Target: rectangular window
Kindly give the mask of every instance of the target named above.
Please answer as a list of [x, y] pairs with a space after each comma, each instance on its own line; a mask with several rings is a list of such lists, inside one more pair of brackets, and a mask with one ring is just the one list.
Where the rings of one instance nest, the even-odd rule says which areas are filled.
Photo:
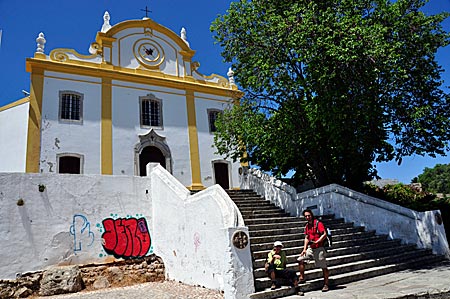
[[208, 114], [209, 128], [210, 133], [216, 132], [217, 130], [215, 123], [218, 117], [221, 112], [220, 110], [214, 110], [210, 109], [212, 110], [208, 110]]
[[81, 94], [70, 92], [60, 92], [60, 120], [69, 121], [77, 121], [82, 122], [82, 100], [83, 98]]
[[162, 127], [162, 108], [161, 101], [153, 97], [151, 98], [141, 98], [141, 126], [154, 127]]
[[75, 156], [59, 156], [58, 159], [58, 173], [73, 174], [81, 174], [81, 167], [82, 161], [81, 157]]

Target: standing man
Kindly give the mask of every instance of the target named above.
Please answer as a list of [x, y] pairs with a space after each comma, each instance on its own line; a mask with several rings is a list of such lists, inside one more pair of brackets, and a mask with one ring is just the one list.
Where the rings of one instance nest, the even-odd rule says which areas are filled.
[[265, 266], [266, 272], [271, 280], [272, 284], [271, 289], [273, 290], [277, 288], [278, 286], [277, 282], [277, 278], [282, 278], [290, 280], [291, 287], [297, 287], [298, 283], [298, 279], [295, 270], [286, 269], [286, 263], [287, 261], [285, 252], [282, 250], [283, 246], [282, 242], [276, 241], [272, 250], [268, 254], [267, 262]]
[[300, 282], [305, 282], [305, 276], [304, 274], [305, 270], [305, 264], [313, 259], [314, 259], [316, 267], [320, 267], [323, 272], [324, 281], [324, 285], [321, 292], [325, 292], [329, 290], [328, 283], [329, 271], [327, 267], [326, 255], [326, 251], [323, 245], [324, 241], [327, 237], [327, 233], [323, 223], [319, 221], [314, 219], [314, 215], [310, 209], [303, 210], [303, 215], [306, 219], [307, 223], [305, 227], [305, 237], [303, 250], [300, 254], [300, 257], [298, 258], [299, 264], [300, 278]]

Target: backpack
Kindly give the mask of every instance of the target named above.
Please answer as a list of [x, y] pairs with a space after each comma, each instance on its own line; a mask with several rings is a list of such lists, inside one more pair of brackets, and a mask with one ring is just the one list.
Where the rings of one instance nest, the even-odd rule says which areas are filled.
[[[332, 246], [332, 235], [330, 229], [324, 226], [327, 233], [327, 235], [324, 241], [323, 242], [323, 247], [328, 248]], [[318, 221], [317, 219], [316, 223], [315, 228], [316, 226], [316, 232], [320, 234], [320, 232], [318, 230], [319, 219]]]

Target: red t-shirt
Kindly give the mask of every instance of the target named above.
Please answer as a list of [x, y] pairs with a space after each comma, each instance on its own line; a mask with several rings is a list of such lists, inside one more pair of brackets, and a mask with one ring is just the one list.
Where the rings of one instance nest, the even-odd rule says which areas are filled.
[[[317, 241], [325, 231], [325, 228], [322, 222], [319, 221], [318, 226], [317, 230], [316, 227], [316, 221], [318, 221], [319, 220], [314, 219], [313, 221], [313, 225], [310, 225], [308, 222], [305, 227], [305, 235], [308, 236], [309, 241]], [[323, 245], [323, 241], [320, 243], [309, 243], [311, 248], [315, 248], [322, 247]]]

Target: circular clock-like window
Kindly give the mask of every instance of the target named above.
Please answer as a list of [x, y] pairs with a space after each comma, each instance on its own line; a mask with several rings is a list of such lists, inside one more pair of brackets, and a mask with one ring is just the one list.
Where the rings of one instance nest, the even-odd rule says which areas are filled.
[[156, 68], [163, 62], [164, 58], [162, 47], [156, 42], [152, 40], [148, 39], [141, 39], [136, 41], [134, 45], [134, 54], [139, 63], [144, 66], [148, 68]]

